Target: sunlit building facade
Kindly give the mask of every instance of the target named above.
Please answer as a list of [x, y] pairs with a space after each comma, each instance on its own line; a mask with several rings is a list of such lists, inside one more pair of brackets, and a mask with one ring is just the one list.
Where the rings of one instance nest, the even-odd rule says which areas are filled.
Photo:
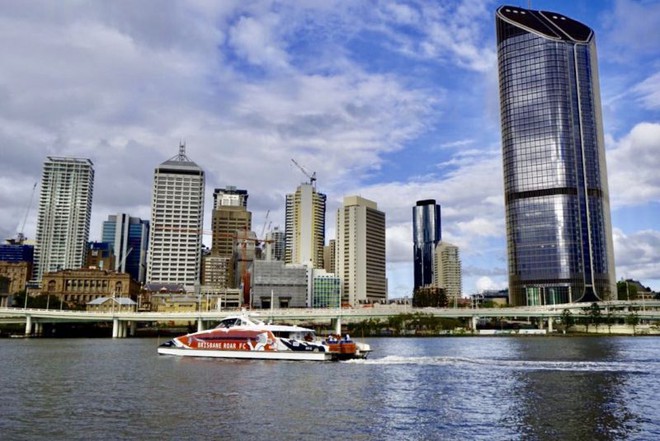
[[48, 157], [44, 164], [42, 176], [33, 271], [35, 281], [40, 282], [44, 273], [68, 269], [77, 269], [83, 267], [85, 263], [90, 226], [94, 180], [94, 170], [92, 161], [84, 158], [56, 157]]
[[595, 38], [593, 31], [588, 27], [559, 13], [529, 10], [511, 6], [501, 6], [496, 13], [502, 138], [510, 297], [512, 305], [534, 305], [611, 299], [615, 293], [614, 262]]
[[147, 283], [181, 283], [191, 292], [200, 281], [205, 179], [204, 171], [186, 156], [184, 144], [179, 147], [179, 154], [161, 164], [155, 169], [153, 181], [151, 227], [149, 241], [147, 276]]

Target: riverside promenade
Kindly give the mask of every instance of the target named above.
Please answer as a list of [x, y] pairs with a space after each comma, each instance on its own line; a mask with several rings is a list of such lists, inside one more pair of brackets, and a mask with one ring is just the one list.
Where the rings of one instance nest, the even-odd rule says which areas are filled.
[[[346, 323], [369, 319], [384, 319], [402, 314], [421, 313], [437, 317], [462, 319], [470, 323], [471, 329], [475, 329], [479, 319], [501, 318], [515, 320], [526, 320], [535, 319], [540, 326], [552, 333], [554, 323], [568, 309], [574, 317], [588, 316], [591, 303], [574, 303], [529, 307], [480, 308], [414, 308], [407, 305], [375, 305], [371, 307], [315, 309], [309, 308], [292, 308], [265, 310], [225, 310], [178, 312], [133, 312], [119, 311], [97, 312], [48, 309], [16, 308], [0, 308], [0, 323], [25, 323], [25, 336], [40, 335], [43, 323], [113, 323], [112, 338], [123, 338], [134, 334], [138, 322], [154, 322], [183, 321], [196, 322], [198, 331], [205, 329], [207, 323], [218, 321], [228, 316], [243, 314], [249, 314], [265, 321], [299, 321], [319, 323], [331, 323], [334, 329], [340, 329], [342, 322]], [[634, 314], [640, 321], [651, 322], [660, 321], [660, 300], [646, 300], [644, 301], [614, 301], [597, 303], [603, 316], [613, 319], [625, 319]]]

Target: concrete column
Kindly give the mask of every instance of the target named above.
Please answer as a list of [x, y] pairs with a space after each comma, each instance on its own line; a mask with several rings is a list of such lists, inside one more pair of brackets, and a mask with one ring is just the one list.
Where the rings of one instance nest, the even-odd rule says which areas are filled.
[[136, 328], [137, 322], [133, 321], [131, 323], [130, 321], [129, 335], [131, 336], [135, 336], [136, 332]]
[[43, 324], [39, 322], [35, 322], [34, 326], [35, 330], [35, 335], [40, 336], [42, 335], [43, 331]]
[[32, 333], [32, 319], [30, 315], [26, 315], [26, 321], [25, 334], [26, 336], [30, 336]]
[[197, 331], [199, 332], [204, 330], [204, 324], [202, 319], [200, 317], [197, 322]]
[[471, 319], [472, 331], [474, 333], [478, 332], [477, 331], [478, 318], [477, 316], [473, 316]]
[[331, 327], [334, 329], [334, 333], [338, 335], [341, 335], [341, 318], [339, 317], [336, 318], [331, 320]]
[[553, 331], [553, 317], [549, 317], [548, 320], [548, 333], [552, 333]]
[[112, 338], [118, 338], [119, 336], [119, 321], [117, 318], [113, 318], [113, 325], [112, 334]]

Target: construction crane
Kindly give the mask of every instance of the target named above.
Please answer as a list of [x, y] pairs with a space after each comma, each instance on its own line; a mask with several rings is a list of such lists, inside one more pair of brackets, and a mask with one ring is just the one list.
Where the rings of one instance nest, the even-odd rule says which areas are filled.
[[23, 244], [27, 238], [24, 234], [25, 227], [29, 214], [36, 189], [37, 183], [35, 182], [33, 186], [32, 192], [20, 230], [17, 235], [16, 239], [9, 239], [8, 242], [12, 244], [19, 245]]
[[264, 234], [266, 230], [268, 219], [270, 213], [270, 209], [268, 209], [266, 214], [260, 237], [264, 237]]
[[311, 174], [294, 159], [292, 158], [291, 160], [302, 172], [304, 174], [309, 178], [309, 182], [315, 189], [316, 181], [316, 172], [312, 172], [312, 174]]

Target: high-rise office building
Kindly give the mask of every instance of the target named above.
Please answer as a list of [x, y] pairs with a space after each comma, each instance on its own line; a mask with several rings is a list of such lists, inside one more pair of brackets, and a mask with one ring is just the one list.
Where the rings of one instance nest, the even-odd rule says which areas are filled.
[[204, 206], [205, 174], [203, 170], [186, 156], [185, 145], [180, 145], [179, 154], [156, 167], [154, 174], [152, 201], [152, 209], [147, 272], [147, 283], [181, 283], [191, 290], [199, 281], [201, 262], [203, 218]]
[[240, 254], [236, 254], [235, 249], [239, 235], [246, 238], [245, 234], [251, 230], [252, 213], [247, 210], [248, 191], [242, 189], [238, 189], [234, 186], [226, 186], [228, 187], [215, 189], [213, 196], [214, 202], [212, 216], [212, 242], [211, 255], [215, 257], [224, 257], [230, 259], [227, 266], [226, 280], [223, 286], [229, 288], [235, 288], [239, 286], [241, 278], [239, 271], [246, 268], [245, 261], [239, 265]]
[[85, 262], [90, 226], [94, 179], [94, 170], [92, 161], [88, 159], [59, 157], [47, 157], [43, 168], [34, 258], [33, 279], [39, 283], [44, 273], [66, 269], [77, 269], [83, 267]]
[[449, 306], [454, 306], [461, 297], [462, 291], [462, 279], [460, 253], [458, 247], [447, 242], [442, 241], [437, 244], [435, 251], [435, 264], [433, 285], [438, 288], [443, 289], [446, 295]]
[[107, 220], [103, 222], [102, 231], [102, 242], [111, 243], [115, 257], [115, 266], [114, 270], [123, 273], [129, 273], [133, 279], [141, 283], [146, 282], [146, 275], [148, 244], [150, 226], [150, 222], [136, 217], [132, 217], [125, 213], [120, 213], [116, 215], [109, 215]]
[[385, 213], [378, 210], [376, 203], [358, 196], [347, 196], [337, 212], [336, 233], [335, 274], [341, 278], [343, 285], [343, 300], [354, 306], [367, 301], [372, 302], [383, 301], [387, 299], [386, 257], [386, 243], [385, 236], [386, 228]]
[[323, 268], [323, 247], [325, 243], [325, 225], [326, 195], [318, 192], [311, 183], [302, 183], [295, 193], [286, 195], [285, 256], [285, 262], [310, 265], [314, 268]]
[[213, 196], [214, 200], [212, 219], [212, 241], [211, 254], [218, 256], [231, 256], [233, 252], [234, 244], [236, 240], [237, 231], [251, 231], [252, 213], [247, 210], [248, 191], [235, 188], [234, 186], [228, 186], [223, 189], [215, 189]]
[[417, 201], [416, 206], [412, 208], [413, 227], [414, 267], [414, 289], [425, 286], [430, 286], [433, 282], [433, 274], [435, 266], [435, 247], [441, 239], [441, 207], [432, 199]]
[[614, 262], [595, 38], [593, 31], [585, 25], [559, 13], [531, 10], [510, 6], [501, 6], [496, 13], [502, 137], [510, 296], [512, 305], [534, 305], [611, 299], [615, 293]]

